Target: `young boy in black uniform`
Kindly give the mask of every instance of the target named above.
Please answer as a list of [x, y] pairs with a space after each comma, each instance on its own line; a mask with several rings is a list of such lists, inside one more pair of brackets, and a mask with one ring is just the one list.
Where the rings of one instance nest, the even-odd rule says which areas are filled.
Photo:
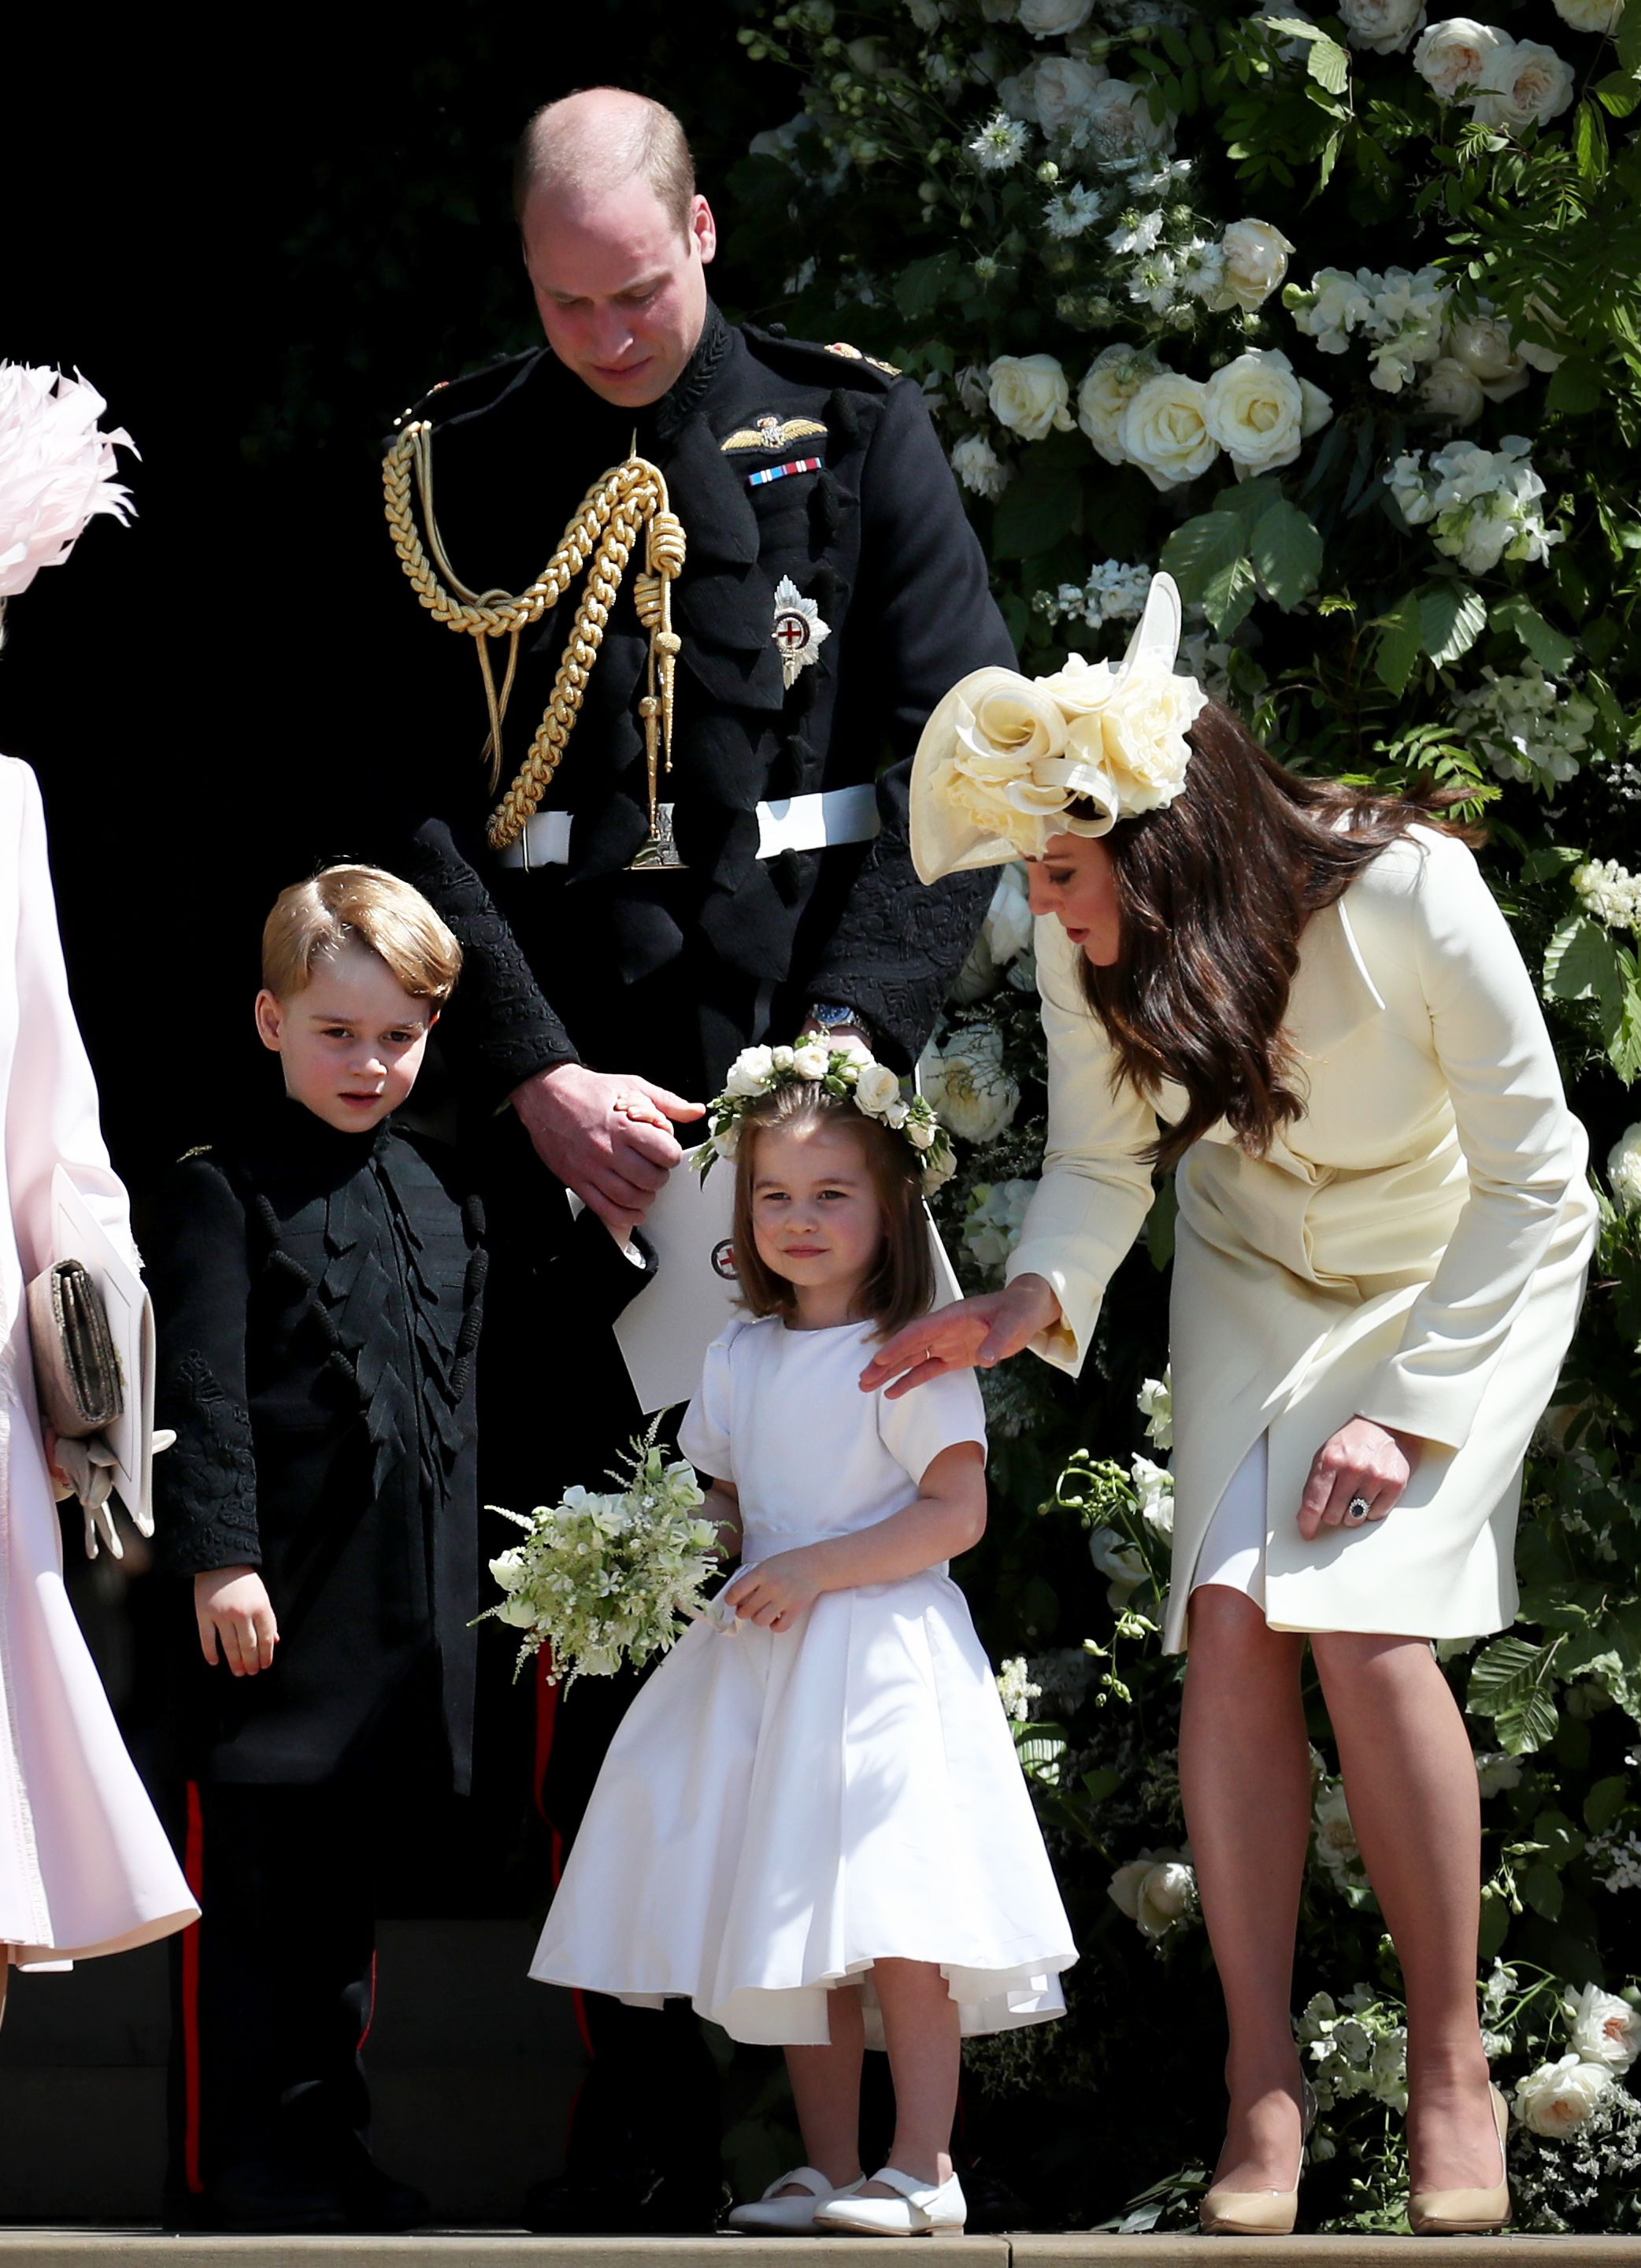
[[[263, 1045], [280, 1055], [286, 1094], [232, 1140], [189, 1155], [169, 1175], [149, 1255], [161, 1348], [158, 1414], [178, 1440], [158, 1470], [158, 1532], [170, 1569], [191, 1580], [198, 1639], [180, 1663], [177, 1722], [187, 1786], [184, 1860], [204, 1917], [178, 1944], [169, 2187], [178, 2217], [228, 2231], [301, 2231], [403, 2228], [428, 2217], [428, 2199], [375, 2168], [365, 2145], [369, 2105], [361, 2055], [373, 1996], [375, 1856], [388, 1814], [466, 1792], [470, 1776], [479, 1566], [473, 1375], [484, 1266], [482, 1220], [452, 1153], [394, 1127], [461, 964], [456, 939], [418, 892], [380, 869], [338, 865], [282, 893], [266, 924], [256, 1023]], [[569, 1242], [564, 1294], [583, 1322], [611, 1321], [645, 1279], [590, 1212]]]

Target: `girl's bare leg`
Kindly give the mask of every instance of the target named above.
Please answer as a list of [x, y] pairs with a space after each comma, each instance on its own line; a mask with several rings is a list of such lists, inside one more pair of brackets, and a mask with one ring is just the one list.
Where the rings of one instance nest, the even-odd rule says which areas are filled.
[[[960, 2058], [960, 2014], [937, 1963], [895, 1959], [877, 1961], [872, 1974], [881, 2010], [896, 2107], [896, 2120], [889, 2164], [922, 2183], [943, 2183], [953, 2175], [950, 2145], [957, 2104]], [[862, 2194], [887, 2197], [894, 2192], [869, 2183]]]
[[1401, 1960], [1409, 2014], [1409, 2144], [1413, 2188], [1487, 2187], [1499, 2179], [1499, 2154], [1478, 2021], [1476, 1974], [1481, 1875], [1480, 1796], [1470, 1743], [1457, 1704], [1425, 1640], [1401, 1637], [1336, 1632], [1313, 1638], [1314, 1651], [1336, 1738], [1350, 1813], [1367, 1871]]
[[1226, 2077], [1230, 2102], [1226, 2136], [1214, 2179], [1236, 2191], [1291, 2188], [1301, 2154], [1299, 2068], [1291, 2026], [1292, 1965], [1299, 1897], [1309, 1836], [1312, 1772], [1299, 1681], [1304, 1638], [1270, 1630], [1260, 1608], [1241, 1592], [1211, 1583], [1192, 1593], [1180, 1751], [1181, 1786], [1202, 1906], [1225, 1997], [1229, 2036]]
[[[788, 2047], [784, 2052], [807, 2163], [826, 2176], [838, 2188], [857, 2178], [859, 2174], [858, 2136], [861, 2071], [864, 2054], [864, 2027], [859, 1991], [852, 1986], [839, 1986], [828, 1995], [830, 2041], [828, 2046]], [[777, 2195], [801, 2194], [789, 2186]]]

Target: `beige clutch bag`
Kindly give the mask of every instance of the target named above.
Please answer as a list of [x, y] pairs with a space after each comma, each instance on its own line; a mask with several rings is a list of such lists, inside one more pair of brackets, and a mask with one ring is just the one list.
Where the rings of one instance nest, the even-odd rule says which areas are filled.
[[27, 1287], [27, 1306], [40, 1414], [61, 1438], [76, 1440], [105, 1430], [123, 1413], [123, 1381], [104, 1301], [91, 1271], [79, 1260], [68, 1258], [42, 1271]]

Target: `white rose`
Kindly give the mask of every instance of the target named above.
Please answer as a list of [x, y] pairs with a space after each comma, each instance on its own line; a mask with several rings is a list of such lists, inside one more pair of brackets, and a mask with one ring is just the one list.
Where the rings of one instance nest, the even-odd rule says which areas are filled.
[[1069, 387], [1059, 362], [1050, 355], [1041, 353], [1025, 357], [1000, 357], [989, 366], [989, 401], [999, 422], [1027, 440], [1041, 440], [1052, 430], [1070, 431], [1072, 422], [1069, 411]]
[[1092, 12], [1093, 0], [1019, 0], [1017, 19], [1023, 29], [1038, 39], [1061, 36], [1081, 26]]
[[739, 1147], [742, 1131], [740, 1121], [733, 1121], [722, 1130], [716, 1133], [712, 1138], [717, 1155], [726, 1161], [733, 1161]]
[[[1104, 807], [1115, 804], [1115, 816], [1125, 817], [1170, 805], [1183, 787], [1191, 754], [1186, 736], [1208, 698], [1197, 683], [1153, 664], [1131, 668], [1116, 678], [1105, 705], [1075, 720], [1067, 731], [1066, 757], [1093, 774], [1085, 791]], [[1097, 778], [1101, 773], [1110, 786], [1102, 792]]]
[[1641, 1212], [1641, 1121], [1628, 1127], [1614, 1145], [1608, 1158], [1608, 1177], [1619, 1209], [1628, 1213]]
[[1508, 44], [1506, 34], [1498, 28], [1470, 18], [1455, 18], [1432, 25], [1422, 34], [1413, 53], [1412, 63], [1439, 102], [1451, 103], [1478, 85], [1487, 58], [1500, 47]]
[[1530, 40], [1504, 44], [1486, 58], [1471, 112], [1477, 122], [1508, 134], [1531, 125], [1542, 126], [1568, 109], [1573, 99], [1573, 74], [1569, 65], [1549, 48]]
[[1115, 465], [1127, 461], [1120, 438], [1122, 423], [1128, 406], [1142, 385], [1159, 372], [1154, 357], [1125, 345], [1113, 345], [1103, 350], [1090, 367], [1078, 387], [1077, 422], [1104, 460]]
[[999, 460], [987, 440], [981, 435], [970, 435], [959, 441], [951, 452], [953, 471], [969, 491], [992, 500], [1001, 494], [1012, 475], [1012, 469]]
[[731, 1066], [724, 1092], [730, 1096], [737, 1099], [761, 1094], [768, 1090], [774, 1076], [775, 1064], [773, 1049], [767, 1046], [755, 1046], [741, 1051]]
[[1623, 14], [1624, 0], [1552, 0], [1556, 12], [1571, 27], [1580, 31], [1602, 33], [1615, 31]]
[[1220, 244], [1223, 265], [1219, 289], [1208, 298], [1210, 306], [1222, 312], [1233, 304], [1252, 313], [1282, 284], [1294, 246], [1271, 223], [1247, 217], [1225, 228]]
[[828, 1068], [828, 1049], [822, 1042], [812, 1039], [793, 1049], [792, 1069], [797, 1076], [806, 1080], [817, 1081], [824, 1078]]
[[1446, 352], [1469, 371], [1488, 399], [1497, 401], [1506, 401], [1527, 385], [1528, 376], [1521, 357], [1515, 350], [1509, 323], [1484, 302], [1475, 317], [1454, 319], [1448, 327]]
[[1078, 140], [1085, 141], [1097, 158], [1110, 162], [1173, 149], [1175, 120], [1166, 113], [1160, 121], [1152, 116], [1145, 93], [1130, 83], [1108, 77], [1095, 89], [1078, 128]]
[[943, 1048], [928, 1050], [920, 1065], [924, 1092], [931, 1106], [953, 1134], [976, 1145], [992, 1140], [1012, 1123], [1020, 1098], [1017, 1084], [1003, 1065], [1003, 1035], [995, 1027], [981, 1025], [955, 1031]]
[[1292, 462], [1299, 453], [1304, 430], [1306, 406], [1301, 387], [1286, 356], [1277, 350], [1249, 350], [1214, 373], [1206, 386], [1204, 415], [1209, 433], [1231, 456], [1239, 475], [1270, 470]]
[[1119, 437], [1125, 456], [1142, 469], [1156, 488], [1162, 490], [1192, 482], [1209, 468], [1219, 453], [1206, 420], [1206, 388], [1196, 380], [1165, 372], [1146, 380], [1136, 393], [1123, 414]]
[[776, 1046], [772, 1050], [773, 1067], [778, 1072], [790, 1071], [792, 1066], [793, 1050], [789, 1045]]
[[1192, 1911], [1196, 1902], [1194, 1870], [1173, 1852], [1149, 1852], [1115, 1870], [1107, 1887], [1107, 1895], [1149, 1940], [1160, 1939], [1175, 1922]]
[[1486, 401], [1482, 387], [1468, 367], [1453, 356], [1443, 356], [1429, 367], [1420, 387], [1420, 404], [1423, 413], [1448, 423], [1462, 426], [1474, 423], [1482, 414]]
[[1543, 2064], [1518, 2084], [1514, 2097], [1515, 2116], [1534, 2132], [1552, 2139], [1563, 2138], [1583, 2124], [1613, 2081], [1607, 2066], [1586, 2061], [1570, 2052], [1553, 2063]]
[[1617, 2073], [1625, 2072], [1641, 2053], [1641, 2013], [1629, 2002], [1591, 1984], [1576, 1995], [1569, 1989], [1564, 1995], [1564, 2007], [1570, 2020], [1569, 2039], [1571, 2048], [1586, 2063], [1604, 2066]]
[[1340, 0], [1338, 12], [1350, 46], [1382, 54], [1403, 50], [1424, 18], [1424, 0]]
[[870, 1116], [878, 1116], [900, 1098], [900, 1079], [889, 1067], [875, 1063], [862, 1068], [855, 1089], [855, 1100], [857, 1107]]
[[1036, 121], [1045, 134], [1055, 136], [1064, 134], [1089, 107], [1095, 88], [1110, 75], [1104, 65], [1093, 66], [1071, 56], [1053, 55], [1043, 58], [1036, 69], [1032, 94]]
[[912, 1115], [908, 1117], [903, 1130], [907, 1138], [913, 1147], [920, 1152], [927, 1152], [933, 1145], [939, 1130], [935, 1121]]
[[523, 1551], [519, 1549], [513, 1549], [489, 1561], [489, 1569], [492, 1578], [504, 1591], [510, 1593], [519, 1588], [526, 1580]]

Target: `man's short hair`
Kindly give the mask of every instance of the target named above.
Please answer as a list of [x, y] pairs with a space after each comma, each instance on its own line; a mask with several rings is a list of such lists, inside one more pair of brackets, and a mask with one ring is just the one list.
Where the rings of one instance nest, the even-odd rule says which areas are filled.
[[[560, 100], [540, 107], [526, 125], [516, 149], [513, 171], [514, 209], [520, 224], [530, 198], [573, 187], [598, 189], [617, 186], [641, 173], [681, 232], [688, 234], [696, 184], [693, 157], [681, 122], [673, 112], [648, 97], [629, 93], [629, 117], [619, 123], [606, 122], [594, 136], [581, 120], [564, 121]], [[599, 88], [577, 92], [629, 92]]]
[[460, 971], [462, 951], [453, 934], [424, 897], [410, 885], [386, 871], [360, 865], [338, 865], [280, 892], [261, 932], [261, 974], [264, 989], [283, 1002], [309, 985], [318, 964], [357, 942], [376, 954], [408, 995], [439, 1005], [449, 998]]

